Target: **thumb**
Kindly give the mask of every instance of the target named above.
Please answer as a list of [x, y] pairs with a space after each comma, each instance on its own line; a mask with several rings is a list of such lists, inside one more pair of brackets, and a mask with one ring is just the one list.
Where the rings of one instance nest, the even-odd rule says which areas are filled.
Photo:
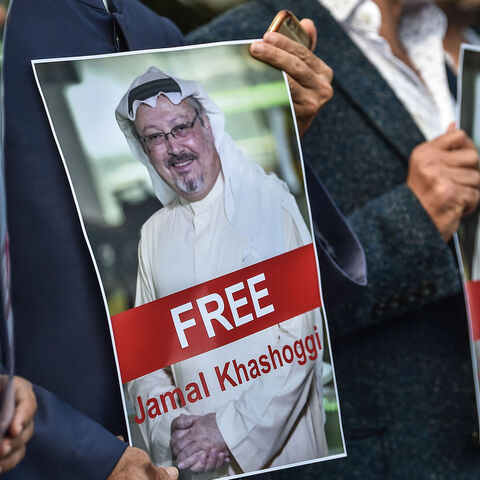
[[194, 423], [196, 416], [192, 415], [188, 415], [182, 414], [177, 417], [177, 418], [173, 420], [171, 428], [172, 428], [172, 431], [178, 429], [187, 429], [191, 427]]
[[300, 23], [310, 37], [310, 45], [309, 50], [314, 51], [316, 45], [317, 39], [317, 31], [314, 23], [311, 19], [305, 18], [300, 21]]
[[179, 474], [178, 469], [172, 466], [170, 466], [165, 469], [168, 475], [171, 480], [175, 480], [178, 478]]

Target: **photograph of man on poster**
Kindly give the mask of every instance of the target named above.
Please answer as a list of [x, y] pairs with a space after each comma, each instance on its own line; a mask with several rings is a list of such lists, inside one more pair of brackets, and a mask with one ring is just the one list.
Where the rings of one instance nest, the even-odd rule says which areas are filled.
[[[146, 221], [142, 228], [138, 253], [139, 261], [135, 307], [311, 243], [312, 238], [293, 196], [284, 182], [258, 165], [248, 161], [225, 130], [223, 114], [198, 83], [169, 76], [154, 66], [135, 79], [117, 107], [116, 118], [134, 155], [148, 169], [155, 193], [163, 206]], [[146, 447], [155, 463], [165, 465], [175, 462], [181, 468], [200, 473], [215, 472], [208, 477], [236, 474], [320, 458], [329, 454], [325, 437], [319, 377], [322, 360], [322, 324], [320, 310], [316, 309], [233, 343], [148, 374], [128, 383], [127, 388]], [[204, 388], [194, 401], [186, 402], [179, 398], [196, 381]], [[248, 312], [239, 308], [244, 322], [250, 321]], [[254, 358], [264, 359], [261, 369]]]

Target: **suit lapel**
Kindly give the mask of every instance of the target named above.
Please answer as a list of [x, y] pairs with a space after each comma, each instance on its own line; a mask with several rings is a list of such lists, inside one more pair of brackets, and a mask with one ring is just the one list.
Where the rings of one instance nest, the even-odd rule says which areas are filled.
[[293, 0], [281, 1], [273, 0], [274, 5], [288, 8], [304, 17], [312, 18], [316, 24], [318, 36], [316, 54], [326, 62], [334, 71], [334, 77], [333, 84], [334, 90], [340, 90], [348, 97], [352, 104], [366, 116], [380, 135], [384, 137], [398, 152], [407, 164], [412, 149], [419, 143], [426, 140], [403, 105], [376, 69], [351, 40], [342, 28], [329, 13], [317, 0]]

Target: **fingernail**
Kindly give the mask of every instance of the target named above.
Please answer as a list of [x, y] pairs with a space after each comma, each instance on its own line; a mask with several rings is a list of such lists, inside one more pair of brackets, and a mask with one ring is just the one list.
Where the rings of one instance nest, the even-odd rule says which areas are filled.
[[184, 464], [183, 460], [182, 462], [178, 463], [178, 467], [179, 469], [183, 469], [185, 464]]
[[263, 42], [254, 42], [251, 46], [251, 52], [256, 54], [260, 53], [264, 51], [264, 45], [261, 43]]
[[9, 443], [8, 443], [3, 447], [2, 452], [2, 453], [5, 457], [6, 456], [11, 452], [12, 448], [11, 444]]

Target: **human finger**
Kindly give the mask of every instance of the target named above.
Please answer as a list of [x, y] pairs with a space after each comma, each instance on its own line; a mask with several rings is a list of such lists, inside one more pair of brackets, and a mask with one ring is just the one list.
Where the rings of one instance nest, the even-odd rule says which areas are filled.
[[228, 454], [224, 452], [219, 452], [216, 459], [216, 464], [212, 470], [212, 471], [217, 470], [219, 470], [224, 464], [229, 462], [230, 459]]
[[[188, 444], [183, 448], [178, 450], [175, 454], [175, 459], [179, 465], [187, 459], [191, 457], [195, 454], [199, 452], [204, 452], [208, 453], [208, 447], [205, 447], [204, 445], [194, 441]], [[183, 466], [179, 468], [184, 468]]]
[[437, 137], [430, 142], [443, 150], [454, 150], [462, 148], [476, 148], [473, 142], [464, 130], [458, 129], [452, 131], [448, 131], [444, 134]]
[[171, 426], [171, 431], [173, 432], [174, 430], [181, 429], [186, 429], [190, 428], [193, 424], [195, 420], [196, 416], [192, 415], [189, 415], [181, 414], [173, 420]]
[[172, 452], [175, 458], [178, 458], [178, 456], [182, 450], [183, 450], [189, 445], [194, 442], [194, 440], [191, 435], [186, 434], [180, 437], [175, 437], [174, 439], [173, 435], [170, 442]]
[[330, 82], [333, 77], [333, 71], [326, 63], [307, 48], [299, 43], [277, 32], [267, 32], [263, 37], [263, 42], [259, 42], [264, 46], [263, 60], [272, 65], [285, 71], [290, 74], [294, 75], [297, 69], [299, 73], [303, 73], [306, 65], [313, 73], [324, 75]]
[[[172, 450], [176, 444], [177, 445], [179, 441], [183, 438], [187, 439], [189, 438], [188, 433], [191, 431], [187, 429], [183, 430], [175, 430], [172, 434], [170, 438], [170, 444], [172, 447]], [[182, 444], [184, 447], [186, 444], [184, 441]]]
[[154, 476], [151, 475], [152, 471], [148, 476], [149, 479], [153, 478], [156, 480], [175, 480], [178, 478], [179, 474], [178, 469], [175, 467], [169, 466], [171, 467], [153, 467]]
[[[217, 462], [217, 458], [220, 453], [217, 448], [210, 448], [207, 452], [207, 454], [203, 468], [204, 473], [205, 472], [210, 472], [214, 470], [216, 466]], [[222, 460], [222, 464], [223, 466], [223, 462]]]
[[15, 377], [14, 380], [15, 403], [16, 403], [14, 414], [9, 430], [9, 434], [12, 438], [21, 434], [22, 432], [32, 421], [37, 408], [37, 404], [31, 383], [20, 377]]
[[[333, 70], [319, 58], [303, 46], [297, 43], [292, 41], [283, 35], [274, 32], [270, 32], [264, 36], [270, 63], [286, 72], [296, 107], [304, 102], [308, 104], [313, 103], [312, 110], [315, 114], [323, 104], [330, 100], [333, 94], [333, 90], [331, 84], [333, 76]], [[297, 98], [296, 94], [300, 92], [303, 98]], [[269, 50], [269, 42], [274, 48]]]
[[170, 480], [175, 480], [178, 478], [179, 474], [178, 470], [176, 467], [170, 466], [171, 467], [166, 467], [165, 470], [166, 471], [168, 475]]
[[290, 88], [300, 135], [303, 135], [310, 126], [321, 107], [332, 98], [333, 94], [331, 83], [333, 72], [327, 65], [304, 46], [276, 32], [269, 32], [264, 35], [264, 40], [255, 42], [250, 46], [252, 55], [261, 60], [286, 72]]
[[310, 38], [310, 43], [309, 50], [314, 51], [316, 46], [317, 38], [317, 31], [314, 23], [311, 19], [307, 18], [303, 18], [305, 19], [300, 20], [300, 23], [309, 36]]
[[5, 439], [6, 443], [4, 444], [2, 441], [2, 457], [6, 457], [14, 452], [23, 448], [31, 438], [33, 434], [34, 429], [33, 428], [33, 422], [31, 422], [18, 436], [13, 439]]
[[479, 170], [479, 157], [478, 153], [476, 149], [471, 147], [452, 150], [450, 150], [443, 153], [442, 158], [443, 162], [447, 165], [453, 167], [460, 167], [464, 168], [468, 170]]
[[8, 455], [0, 460], [0, 473], [2, 473], [12, 469], [24, 458], [26, 449], [24, 444], [22, 447], [13, 451]]
[[191, 455], [187, 456], [177, 463], [178, 469], [189, 469], [196, 473], [203, 472], [207, 457], [208, 453], [204, 450], [199, 450]]
[[319, 83], [316, 92], [319, 94], [312, 95], [313, 89], [307, 89], [294, 78], [287, 74], [287, 80], [294, 104], [297, 120], [300, 118], [313, 117], [318, 112], [320, 108], [332, 98], [333, 94], [333, 90], [330, 84], [326, 82], [323, 85]]
[[478, 188], [468, 187], [462, 187], [460, 192], [458, 196], [458, 201], [463, 207], [463, 212], [460, 213], [464, 216], [471, 214], [476, 208], [479, 202], [480, 198], [480, 192]]
[[32, 420], [25, 427], [20, 434], [13, 438], [8, 437], [3, 439], [0, 445], [0, 456], [5, 457], [13, 452], [22, 448], [31, 438], [33, 434], [34, 430], [34, 425]]
[[205, 472], [211, 472], [219, 470], [223, 467], [224, 463], [228, 463], [230, 460], [228, 452], [214, 448], [209, 450], [207, 460], [205, 464]]
[[480, 171], [477, 169], [451, 167], [448, 169], [448, 173], [451, 179], [458, 184], [463, 186], [476, 188], [480, 188]]

